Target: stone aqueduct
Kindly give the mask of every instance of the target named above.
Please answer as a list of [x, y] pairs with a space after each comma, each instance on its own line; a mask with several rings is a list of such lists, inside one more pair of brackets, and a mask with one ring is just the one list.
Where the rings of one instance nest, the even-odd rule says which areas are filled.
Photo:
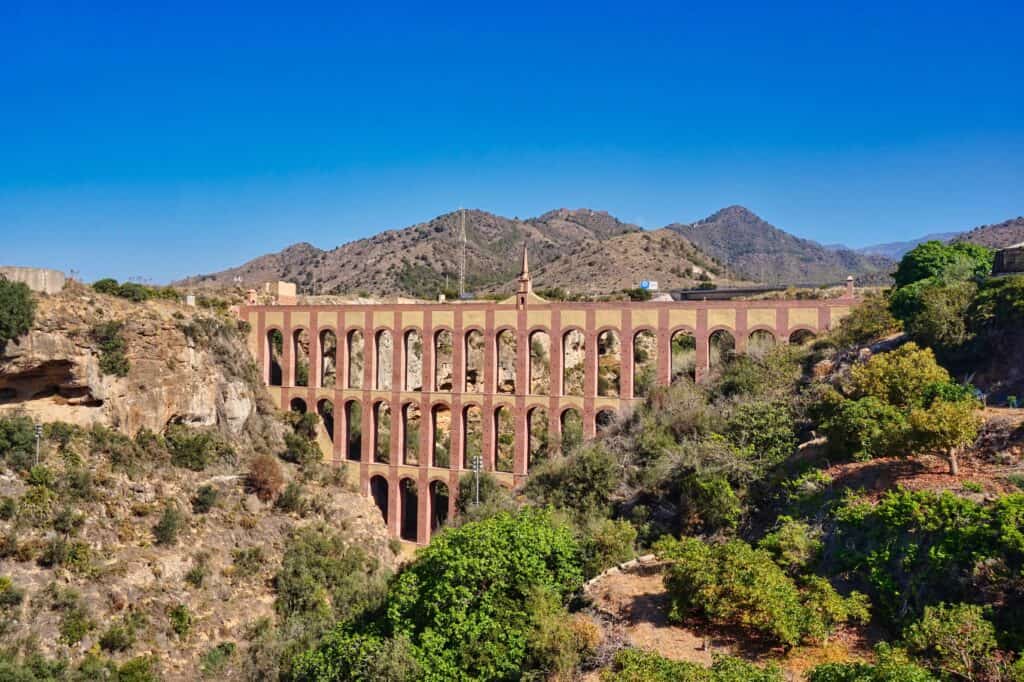
[[532, 293], [526, 263], [517, 294], [503, 301], [325, 305], [246, 305], [238, 313], [250, 326], [250, 344], [275, 403], [282, 409], [315, 410], [320, 416], [320, 444], [336, 465], [349, 467], [350, 481], [358, 477], [359, 490], [374, 498], [393, 536], [424, 545], [452, 512], [459, 481], [477, 455], [503, 486], [513, 487], [525, 480], [532, 466], [554, 448], [597, 435], [603, 424], [642, 395], [651, 384], [666, 384], [687, 374], [698, 381], [714, 363], [717, 350], [732, 343], [738, 353], [756, 344], [797, 341], [828, 329], [855, 304], [850, 286], [843, 298], [824, 300], [682, 301], [585, 303], [549, 302]]

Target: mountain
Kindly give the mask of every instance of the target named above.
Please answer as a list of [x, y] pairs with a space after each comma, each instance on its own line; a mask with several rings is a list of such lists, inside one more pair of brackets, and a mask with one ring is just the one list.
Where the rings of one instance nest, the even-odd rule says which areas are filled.
[[[367, 292], [378, 296], [403, 295], [431, 298], [444, 289], [457, 287], [461, 249], [460, 226], [463, 213], [453, 212], [404, 229], [390, 230], [325, 251], [306, 243], [295, 244], [280, 252], [259, 257], [238, 267], [215, 273], [188, 278], [174, 284], [185, 287], [230, 286], [237, 276], [243, 286], [254, 286], [269, 280], [281, 279], [296, 282], [301, 293], [348, 293]], [[528, 220], [510, 219], [479, 210], [466, 210], [464, 214], [466, 239], [466, 284], [469, 291], [509, 290], [518, 272], [523, 242], [529, 244], [531, 262], [537, 267], [557, 259], [583, 243], [598, 243], [617, 236], [642, 231], [638, 226], [622, 222], [604, 211], [558, 209]]]
[[979, 226], [967, 232], [960, 234], [955, 240], [975, 243], [997, 249], [1024, 242], [1024, 217], [1018, 217], [996, 224]]
[[814, 241], [799, 238], [775, 227], [742, 206], [731, 206], [692, 224], [672, 224], [667, 227], [679, 233], [700, 249], [723, 264], [735, 277], [768, 283], [817, 284], [838, 283], [851, 274], [862, 283], [884, 282], [893, 268], [893, 262], [884, 256], [863, 254], [847, 249], [832, 250]]
[[882, 256], [897, 261], [910, 250], [922, 243], [935, 240], [945, 242], [949, 241], [962, 234], [961, 232], [946, 232], [929, 234], [913, 240], [877, 244], [855, 249], [857, 253]]

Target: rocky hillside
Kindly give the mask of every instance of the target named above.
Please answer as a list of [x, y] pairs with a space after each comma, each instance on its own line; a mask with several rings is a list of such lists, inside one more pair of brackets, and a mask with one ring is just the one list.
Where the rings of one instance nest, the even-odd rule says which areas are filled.
[[706, 283], [713, 283], [717, 286], [729, 286], [741, 283], [729, 277], [720, 263], [709, 257], [677, 232], [665, 229], [651, 231], [631, 232], [604, 240], [587, 240], [577, 245], [566, 254], [532, 271], [535, 288], [559, 288], [580, 295], [598, 295], [620, 290], [634, 288], [644, 279], [657, 281], [660, 289], [695, 288]]
[[[279, 253], [262, 256], [239, 267], [177, 282], [178, 287], [229, 286], [237, 275], [244, 285], [256, 285], [269, 280], [280, 279], [297, 282], [301, 293], [325, 293], [369, 293], [377, 296], [404, 295], [432, 298], [445, 289], [457, 289], [461, 248], [460, 235], [461, 213], [453, 212], [407, 228], [387, 231], [325, 251], [305, 243], [294, 245]], [[551, 262], [584, 242], [596, 242], [641, 229], [600, 211], [559, 209], [531, 219], [506, 218], [478, 210], [465, 210], [467, 290], [474, 291], [510, 288], [519, 270], [522, 243], [529, 242], [531, 262], [536, 266]]]
[[956, 237], [955, 241], [962, 241], [974, 243], [997, 249], [1024, 242], [1024, 217], [1018, 217], [996, 224], [979, 226]]
[[900, 260], [908, 251], [925, 242], [935, 240], [944, 242], [949, 241], [960, 235], [960, 232], [946, 232], [929, 234], [912, 240], [882, 243], [859, 248], [854, 250], [862, 254], [883, 256], [894, 261]]
[[[308, 584], [311, 609], [326, 599], [316, 580], [339, 572], [329, 561], [365, 557], [345, 565], [345, 581], [361, 570], [368, 581], [393, 569], [395, 559], [379, 511], [337, 472], [308, 458], [292, 456], [282, 436], [300, 432], [272, 410], [235, 319], [164, 302], [132, 303], [73, 286], [58, 296], [39, 298], [33, 330], [8, 345], [0, 359], [0, 629], [8, 655], [39, 655], [51, 661], [64, 660], [83, 679], [113, 679], [105, 670], [121, 668], [124, 679], [274, 679], [282, 654], [299, 635], [287, 628], [282, 592], [299, 583]], [[35, 459], [33, 421], [44, 424], [38, 463]], [[330, 547], [326, 565], [311, 566]], [[158, 677], [138, 676], [142, 668]]]
[[770, 284], [790, 283], [795, 284], [823, 284], [843, 281], [850, 274], [863, 283], [885, 281], [894, 264], [888, 258], [861, 254], [845, 249], [835, 250], [827, 248], [813, 241], [799, 238], [775, 227], [742, 206], [731, 206], [693, 224], [672, 224], [667, 228], [678, 232], [699, 248], [725, 265], [727, 269], [738, 277]]

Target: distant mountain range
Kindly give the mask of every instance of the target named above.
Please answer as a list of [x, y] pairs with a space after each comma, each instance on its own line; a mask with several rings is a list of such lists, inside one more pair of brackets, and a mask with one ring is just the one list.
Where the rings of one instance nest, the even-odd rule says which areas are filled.
[[466, 290], [480, 294], [508, 293], [514, 289], [522, 244], [528, 243], [535, 288], [559, 288], [578, 294], [603, 294], [635, 287], [644, 279], [657, 281], [662, 289], [689, 288], [712, 283], [718, 286], [753, 283], [818, 285], [842, 282], [849, 274], [866, 284], [886, 284], [897, 259], [915, 245], [929, 239], [960, 238], [996, 247], [1024, 241], [1024, 217], [978, 228], [965, 233], [934, 234], [914, 240], [855, 249], [825, 246], [778, 229], [742, 206], [730, 206], [692, 224], [674, 223], [658, 230], [645, 230], [602, 211], [587, 209], [557, 209], [529, 219], [507, 218], [479, 210], [456, 211], [410, 227], [387, 231], [325, 251], [304, 242], [223, 271], [191, 277], [174, 284], [189, 288], [233, 286], [236, 276], [244, 286], [257, 286], [269, 280], [295, 281], [301, 293], [326, 293], [433, 298], [440, 292], [457, 290], [462, 249], [461, 226], [465, 224]]

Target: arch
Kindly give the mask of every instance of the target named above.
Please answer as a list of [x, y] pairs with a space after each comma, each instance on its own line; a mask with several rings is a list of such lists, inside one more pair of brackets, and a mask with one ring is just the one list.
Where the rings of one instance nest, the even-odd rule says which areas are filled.
[[362, 442], [362, 404], [357, 400], [348, 400], [344, 406], [345, 412], [346, 434], [346, 459], [358, 462], [361, 458]]
[[447, 523], [449, 515], [450, 498], [450, 494], [448, 486], [444, 481], [434, 479], [429, 484], [430, 520], [431, 534], [435, 533]]
[[483, 413], [480, 405], [470, 404], [463, 409], [463, 449], [462, 468], [469, 470], [473, 469], [473, 458], [478, 457], [483, 458]]
[[392, 386], [393, 362], [394, 354], [392, 333], [387, 328], [377, 331], [375, 338], [375, 386], [377, 390], [391, 390]]
[[651, 329], [642, 329], [634, 333], [633, 340], [633, 397], [646, 397], [656, 382], [656, 376], [658, 360], [657, 355], [657, 337]]
[[452, 331], [444, 327], [434, 334], [434, 391], [453, 391], [454, 350]]
[[389, 463], [391, 446], [391, 407], [389, 402], [381, 400], [374, 403], [373, 408], [373, 440], [374, 448], [373, 461], [379, 463]]
[[747, 353], [752, 357], [760, 359], [767, 355], [776, 345], [776, 338], [773, 332], [767, 329], [761, 328], [755, 328], [749, 335], [747, 341]]
[[562, 349], [563, 361], [562, 394], [582, 396], [584, 392], [585, 372], [585, 337], [582, 331], [576, 327], [564, 332]]
[[535, 330], [530, 334], [529, 341], [530, 350], [529, 363], [530, 386], [528, 392], [535, 395], [549, 395], [551, 391], [550, 358], [551, 341], [548, 332], [544, 330]]
[[451, 464], [451, 415], [449, 406], [439, 402], [431, 408], [432, 439], [432, 457], [431, 466], [445, 468], [449, 468]]
[[731, 357], [735, 352], [736, 347], [735, 338], [728, 329], [719, 328], [712, 331], [708, 338], [709, 351], [708, 356], [708, 363], [709, 369], [719, 367]]
[[317, 411], [320, 417], [325, 430], [332, 444], [334, 441], [334, 406], [332, 401], [328, 399], [320, 399], [317, 404]]
[[563, 454], [568, 454], [582, 443], [583, 439], [583, 423], [581, 413], [575, 408], [569, 407], [562, 411], [560, 418], [560, 447]]
[[419, 466], [421, 415], [420, 405], [411, 402], [404, 405], [402, 411], [403, 426], [402, 463], [406, 465]]
[[517, 342], [515, 331], [507, 328], [497, 332], [496, 339], [496, 393], [514, 394], [516, 392]]
[[325, 329], [320, 332], [320, 351], [321, 355], [320, 386], [324, 388], [332, 388], [336, 386], [337, 381], [337, 338], [333, 330], [329, 329]]
[[418, 328], [405, 331], [404, 338], [404, 391], [422, 391], [423, 385], [423, 350], [422, 335]]
[[411, 478], [406, 477], [399, 480], [400, 506], [400, 535], [401, 539], [415, 542], [418, 537], [418, 494], [416, 482]]
[[535, 465], [547, 460], [550, 453], [550, 430], [547, 410], [542, 407], [533, 407], [527, 413], [527, 430], [529, 439], [527, 449], [527, 467], [528, 471]]
[[478, 329], [472, 329], [465, 333], [464, 342], [465, 371], [464, 384], [464, 391], [468, 393], [483, 393], [484, 389], [485, 349], [485, 342], [483, 333]]
[[621, 345], [619, 337], [615, 330], [607, 329], [600, 332], [597, 337], [597, 353], [598, 357], [597, 374], [597, 394], [601, 396], [616, 397], [620, 396], [621, 370]]
[[615, 425], [615, 411], [609, 408], [601, 409], [596, 413], [595, 422], [596, 432], [600, 435], [607, 433], [610, 428]]
[[310, 336], [307, 330], [302, 327], [298, 327], [293, 333], [293, 378], [295, 386], [309, 386], [309, 376], [310, 364], [309, 360], [310, 342]]
[[268, 384], [271, 386], [281, 386], [283, 382], [282, 362], [283, 350], [283, 335], [279, 329], [272, 328], [267, 331], [266, 346], [266, 362], [268, 377]]
[[814, 331], [808, 328], [797, 328], [791, 332], [788, 338], [789, 343], [795, 345], [804, 345], [816, 339], [816, 335]]
[[308, 411], [307, 405], [304, 399], [297, 397], [291, 399], [289, 407], [290, 411], [295, 412], [300, 414], [304, 414]]
[[357, 329], [350, 330], [346, 337], [347, 354], [348, 354], [346, 386], [349, 388], [363, 388], [364, 361], [364, 355], [365, 347], [363, 335], [361, 331]]
[[678, 329], [672, 333], [670, 341], [671, 363], [671, 381], [674, 382], [688, 376], [691, 380], [696, 381], [696, 369], [697, 365], [696, 350], [696, 337], [690, 329]]
[[388, 520], [389, 486], [388, 482], [385, 477], [379, 475], [375, 475], [370, 478], [370, 494], [381, 513], [386, 525]]
[[495, 471], [511, 473], [514, 467], [515, 447], [515, 428], [512, 408], [503, 404], [496, 407], [494, 413], [494, 465]]

